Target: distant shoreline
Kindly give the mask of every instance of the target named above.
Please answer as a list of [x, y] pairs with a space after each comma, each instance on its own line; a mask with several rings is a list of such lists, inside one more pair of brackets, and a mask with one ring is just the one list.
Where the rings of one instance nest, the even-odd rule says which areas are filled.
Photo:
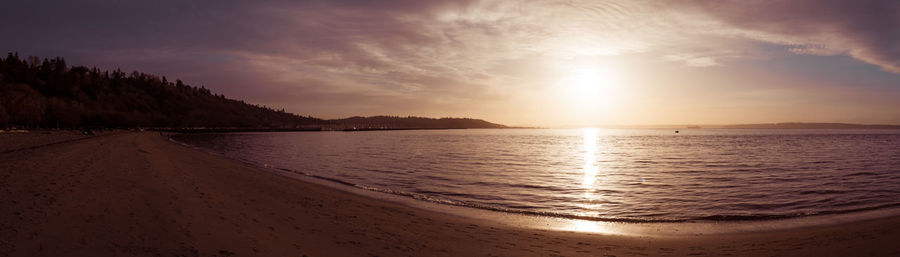
[[748, 124], [726, 125], [720, 127], [723, 128], [738, 128], [761, 129], [900, 129], [900, 125], [867, 124], [834, 123], [772, 123], [770, 124]]
[[[900, 129], [900, 125], [876, 124], [863, 124], [841, 123], [810, 123], [792, 122], [790, 123], [769, 123], [747, 124], [713, 125], [645, 125], [623, 126], [598, 126], [598, 128], [623, 129]], [[559, 127], [562, 128], [578, 128], [576, 127]]]

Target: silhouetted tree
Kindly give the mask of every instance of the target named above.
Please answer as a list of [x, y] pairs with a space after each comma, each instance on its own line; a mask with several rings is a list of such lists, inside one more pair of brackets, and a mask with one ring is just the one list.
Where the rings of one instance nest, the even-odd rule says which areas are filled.
[[2, 102], [0, 102], [0, 127], [6, 127], [9, 122], [9, 116]]
[[293, 128], [324, 123], [319, 119], [299, 116], [249, 104], [214, 94], [204, 87], [194, 88], [177, 79], [174, 85], [167, 79], [135, 71], [127, 75], [119, 69], [108, 71], [78, 66], [68, 67], [63, 58], [43, 59], [32, 57], [22, 61], [16, 53], [9, 53], [5, 59], [0, 59], [0, 126], [82, 127], [87, 126], [123, 127], [145, 126], [166, 127], [212, 127]]
[[46, 99], [38, 92], [27, 85], [21, 84], [5, 84], [0, 89], [0, 100], [3, 104], [5, 109], [9, 116], [9, 123], [32, 127], [39, 126], [43, 120], [43, 116], [46, 106]]

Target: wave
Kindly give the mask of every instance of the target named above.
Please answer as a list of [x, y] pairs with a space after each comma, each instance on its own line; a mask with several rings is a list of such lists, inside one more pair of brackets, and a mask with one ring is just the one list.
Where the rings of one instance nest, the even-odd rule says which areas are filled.
[[554, 212], [515, 209], [440, 198], [418, 193], [362, 185], [339, 179], [317, 175], [285, 168], [276, 168], [279, 170], [331, 182], [364, 190], [406, 197], [417, 200], [440, 204], [507, 213], [535, 216], [606, 222], [641, 223], [678, 223], [704, 221], [755, 221], [788, 219], [822, 215], [844, 214], [857, 212], [900, 207], [900, 203], [843, 210], [822, 211], [786, 214], [732, 215], [712, 215], [687, 218], [649, 218], [619, 217], [604, 217], [586, 216]]

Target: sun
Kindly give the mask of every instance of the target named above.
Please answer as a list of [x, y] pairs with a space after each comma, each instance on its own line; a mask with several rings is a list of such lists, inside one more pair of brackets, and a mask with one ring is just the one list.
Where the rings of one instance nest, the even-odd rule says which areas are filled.
[[554, 89], [555, 93], [558, 113], [560, 118], [572, 120], [581, 125], [591, 126], [608, 123], [612, 120], [624, 114], [626, 110], [621, 107], [626, 104], [626, 91], [623, 85], [621, 77], [615, 66], [599, 64], [574, 64], [570, 66], [563, 66], [558, 75]]
[[601, 67], [586, 66], [584, 67], [577, 67], [570, 70], [560, 79], [559, 86], [565, 100], [572, 104], [585, 107], [592, 107], [603, 106], [614, 100], [619, 86], [617, 76], [609, 68]]

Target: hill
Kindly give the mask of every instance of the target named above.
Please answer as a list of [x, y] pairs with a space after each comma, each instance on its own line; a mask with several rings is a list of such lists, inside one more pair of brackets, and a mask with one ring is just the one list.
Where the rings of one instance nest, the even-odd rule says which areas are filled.
[[371, 117], [360, 117], [356, 116], [347, 118], [328, 120], [339, 126], [344, 130], [369, 130], [392, 129], [450, 129], [473, 128], [506, 128], [507, 126], [488, 122], [483, 120], [467, 118], [442, 118], [438, 119], [418, 117], [375, 116]]

